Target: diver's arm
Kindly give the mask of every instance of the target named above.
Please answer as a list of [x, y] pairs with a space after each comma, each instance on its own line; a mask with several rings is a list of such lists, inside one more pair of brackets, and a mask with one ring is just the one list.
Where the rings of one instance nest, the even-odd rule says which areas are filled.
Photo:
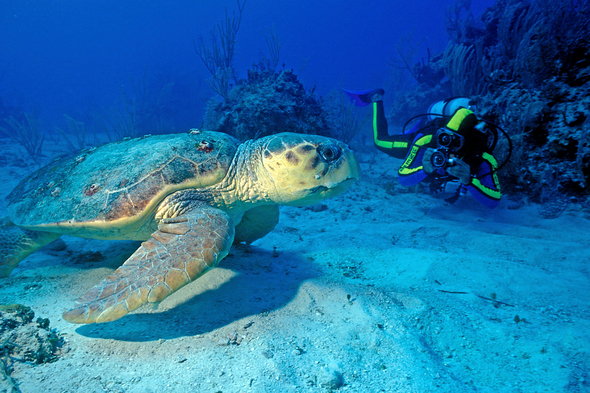
[[497, 162], [491, 154], [484, 153], [482, 157], [484, 160], [473, 177], [470, 184], [467, 185], [467, 188], [477, 201], [490, 208], [493, 208], [497, 206], [501, 198], [501, 193], [500, 186], [496, 171], [497, 167]]
[[426, 145], [430, 143], [433, 135], [419, 135], [413, 143], [398, 171], [398, 178], [401, 185], [404, 186], [409, 187], [419, 183], [429, 176], [430, 172], [426, 171], [423, 165], [423, 162], [426, 154], [428, 161], [433, 149], [427, 149]]

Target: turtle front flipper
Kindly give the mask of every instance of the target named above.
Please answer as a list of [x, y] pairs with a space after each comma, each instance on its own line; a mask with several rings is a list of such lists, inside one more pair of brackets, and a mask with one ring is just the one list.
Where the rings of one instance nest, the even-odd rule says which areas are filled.
[[202, 205], [180, 216], [162, 220], [156, 232], [120, 267], [110, 276], [79, 299], [74, 309], [65, 313], [64, 319], [73, 323], [98, 323], [116, 320], [146, 303], [157, 303], [186, 284], [196, 279], [218, 264], [228, 253], [234, 238], [234, 226], [227, 214], [220, 210]]

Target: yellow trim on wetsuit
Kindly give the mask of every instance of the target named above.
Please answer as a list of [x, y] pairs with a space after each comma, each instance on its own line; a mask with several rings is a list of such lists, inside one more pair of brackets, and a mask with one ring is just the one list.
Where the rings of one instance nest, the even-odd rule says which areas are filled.
[[377, 102], [373, 102], [373, 124], [374, 138], [374, 142], [378, 147], [386, 149], [399, 148], [408, 148], [408, 142], [398, 141], [393, 141], [395, 142], [387, 141], [383, 141], [379, 139], [378, 134], [378, 125], [377, 118], [378, 120], [377, 111]]
[[394, 144], [393, 142], [381, 141], [378, 137], [377, 106], [377, 102], [373, 102], [373, 121], [374, 141], [375, 145], [376, 145], [381, 148], [388, 149], [389, 149], [393, 148]]
[[491, 154], [484, 152], [481, 157], [490, 164], [492, 172], [492, 176], [493, 182], [497, 189], [492, 189], [485, 186], [481, 183], [479, 179], [473, 178], [471, 184], [481, 192], [492, 199], [499, 200], [501, 199], [501, 193], [499, 185], [499, 182], [496, 171], [497, 167], [497, 162], [495, 158]]
[[446, 127], [456, 132], [459, 128], [461, 124], [466, 117], [474, 112], [470, 110], [465, 108], [459, 108], [461, 109], [457, 110], [453, 116], [447, 124]]
[[409, 175], [423, 169], [423, 166], [421, 165], [415, 168], [409, 168], [415, 159], [418, 152], [421, 147], [431, 142], [433, 135], [425, 135], [417, 140], [413, 145], [411, 150], [407, 156], [405, 161], [400, 167], [398, 173], [401, 175]]

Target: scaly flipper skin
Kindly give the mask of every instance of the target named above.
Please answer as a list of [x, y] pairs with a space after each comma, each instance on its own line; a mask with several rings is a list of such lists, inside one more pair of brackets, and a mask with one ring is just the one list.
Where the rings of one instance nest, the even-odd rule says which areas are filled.
[[7, 218], [2, 218], [0, 221], [0, 278], [8, 277], [13, 269], [24, 259], [29, 255], [45, 245], [55, 240], [61, 236], [60, 234], [41, 231], [30, 231], [19, 227], [15, 225]]
[[228, 215], [221, 210], [204, 205], [199, 206], [180, 216], [166, 219], [159, 224], [158, 229], [128, 260], [103, 282], [92, 289], [80, 299], [73, 309], [62, 316], [71, 323], [98, 323], [116, 320], [146, 303], [157, 303], [186, 284], [196, 279], [218, 264], [228, 253], [234, 238], [234, 225]]

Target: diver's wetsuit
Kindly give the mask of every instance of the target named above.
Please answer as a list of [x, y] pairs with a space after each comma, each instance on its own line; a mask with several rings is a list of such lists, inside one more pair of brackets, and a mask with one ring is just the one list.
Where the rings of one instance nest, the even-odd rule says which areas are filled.
[[[425, 179], [451, 175], [442, 168], [436, 170], [428, 175], [424, 170], [422, 164], [422, 158], [427, 148], [437, 149], [437, 144], [434, 136], [439, 128], [446, 124], [436, 120], [423, 124], [422, 120], [407, 133], [395, 135], [388, 135], [387, 124], [382, 100], [373, 102], [373, 121], [374, 143], [377, 149], [391, 156], [405, 160], [399, 169], [399, 180], [401, 185], [409, 187], [419, 183]], [[463, 185], [479, 202], [490, 208], [496, 207], [501, 197], [500, 185], [495, 171], [497, 167], [497, 160], [490, 154], [484, 152], [477, 160], [467, 159], [467, 157], [459, 157], [470, 165], [471, 173], [471, 182], [467, 185]], [[450, 128], [456, 130], [469, 115], [468, 123], [476, 124], [477, 120], [471, 111], [464, 109], [462, 113], [457, 112], [446, 125]]]

